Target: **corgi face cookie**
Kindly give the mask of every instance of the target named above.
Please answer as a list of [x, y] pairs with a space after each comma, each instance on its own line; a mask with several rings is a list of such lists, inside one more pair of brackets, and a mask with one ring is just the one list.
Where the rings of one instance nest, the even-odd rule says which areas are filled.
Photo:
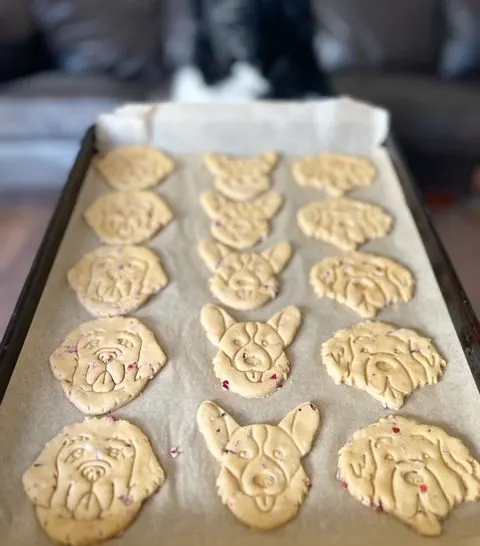
[[268, 322], [237, 322], [225, 311], [215, 305], [207, 305], [202, 309], [201, 322], [210, 341], [219, 349], [213, 361], [215, 374], [223, 383], [228, 382], [229, 390], [247, 398], [256, 398], [269, 395], [283, 385], [288, 375], [290, 366], [285, 350], [287, 346], [291, 344], [300, 325], [301, 319], [300, 311], [295, 307], [291, 306], [273, 316]]
[[210, 281], [210, 290], [224, 305], [241, 310], [249, 310], [259, 308], [275, 297], [279, 289], [279, 285], [276, 276], [286, 265], [292, 256], [292, 248], [289, 242], [281, 242], [274, 247], [261, 253], [234, 251], [221, 244], [207, 241], [200, 245], [199, 252], [205, 263], [214, 274]]
[[310, 156], [299, 160], [294, 163], [292, 172], [295, 179], [300, 186], [310, 186], [325, 190], [333, 196], [340, 197], [349, 191], [357, 187], [368, 186], [372, 184], [376, 174], [376, 169], [370, 161], [364, 158], [355, 156], [335, 154], [322, 154], [317, 156]]
[[204, 159], [204, 162], [209, 171], [215, 176], [215, 184], [218, 190], [228, 197], [232, 199], [240, 201], [252, 199], [258, 196], [262, 193], [268, 190], [270, 185], [268, 176], [275, 166], [278, 160], [278, 155], [274, 152], [268, 152], [255, 157], [245, 158], [235, 158], [231, 156], [219, 154], [207, 154]]
[[313, 267], [310, 274], [310, 282], [319, 297], [328, 297], [346, 305], [363, 317], [372, 318], [384, 307], [401, 301], [408, 302], [413, 298], [415, 285], [414, 277], [410, 271], [395, 261], [382, 256], [360, 252], [353, 252], [340, 256], [327, 258]]
[[99, 415], [116, 409], [126, 404], [140, 394], [149, 382], [160, 370], [166, 362], [166, 357], [153, 335], [141, 322], [134, 318], [113, 317], [100, 319], [83, 324], [68, 335], [61, 345], [50, 357], [51, 369], [56, 379], [60, 381], [67, 398], [82, 412], [91, 415]]
[[35, 506], [39, 523], [51, 539], [57, 543], [76, 546], [85, 546], [115, 537], [128, 527], [138, 515], [143, 502], [158, 490], [164, 482], [164, 473], [153, 452], [147, 437], [136, 427], [126, 421], [104, 417], [99, 419], [91, 418], [68, 426], [46, 446], [36, 461], [24, 474], [23, 482], [26, 493]]
[[217, 480], [218, 492], [222, 501], [240, 521], [251, 527], [262, 530], [270, 530], [283, 525], [295, 517], [304, 501], [310, 486], [310, 481], [302, 465], [301, 459], [311, 450], [312, 444], [320, 424], [320, 416], [316, 407], [309, 403], [302, 404], [290, 412], [278, 425], [258, 424], [243, 426], [237, 424], [233, 418], [212, 402], [204, 402], [200, 407], [197, 414], [197, 423], [210, 452], [221, 464], [221, 470]]
[[136, 246], [113, 246], [111, 247], [101, 247], [87, 255], [68, 272], [68, 280], [71, 286], [86, 309], [92, 314], [100, 317], [122, 315], [138, 309], [149, 297], [158, 292], [167, 285], [168, 280], [160, 264], [159, 258], [149, 249]]
[[331, 339], [322, 344], [322, 358], [329, 374], [337, 384], [344, 383], [365, 391], [388, 407], [394, 409], [399, 409], [406, 399], [415, 389], [436, 383], [443, 372], [446, 362], [439, 354], [430, 339], [421, 336], [415, 331], [380, 322], [365, 321], [351, 328], [341, 330]]
[[131, 191], [109, 193], [101, 196], [85, 211], [85, 219], [102, 241], [110, 245], [136, 244], [146, 241], [152, 237], [172, 220], [172, 212], [162, 199], [152, 192], [147, 191], [129, 190]]
[[381, 507], [383, 511], [396, 517], [421, 534], [431, 536], [439, 535], [442, 530], [441, 522], [457, 504], [467, 501], [474, 501], [480, 499], [480, 466], [460, 440], [447, 434], [440, 428], [402, 417], [392, 415], [356, 432], [351, 440], [339, 451], [338, 468], [338, 479], [342, 481], [350, 494], [365, 505]]
[[144, 189], [154, 186], [171, 173], [174, 167], [174, 163], [169, 157], [159, 150], [153, 147], [137, 145], [121, 146], [110, 151], [96, 162], [96, 167], [108, 183], [114, 188], [121, 191], [137, 189], [137, 190]]
[[201, 195], [201, 203], [208, 216], [213, 220], [211, 226], [211, 234], [219, 241], [233, 248], [242, 249], [253, 246], [268, 236], [269, 230], [269, 219], [273, 217], [283, 203], [283, 199], [281, 195], [273, 192], [247, 203], [230, 201], [219, 194], [214, 192], [208, 192]]

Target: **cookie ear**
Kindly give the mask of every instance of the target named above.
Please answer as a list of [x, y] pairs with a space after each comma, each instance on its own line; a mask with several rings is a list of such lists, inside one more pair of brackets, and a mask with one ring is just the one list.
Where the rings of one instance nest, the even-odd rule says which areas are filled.
[[167, 356], [159, 345], [152, 332], [143, 327], [139, 329], [139, 334], [141, 331], [142, 342], [141, 351], [139, 357], [138, 367], [135, 380], [148, 379], [156, 375], [165, 364], [167, 360]]
[[231, 253], [230, 249], [224, 245], [220, 243], [215, 243], [211, 241], [204, 241], [199, 245], [198, 250], [201, 257], [209, 269], [213, 272], [215, 272], [221, 262], [227, 255]]
[[202, 206], [207, 215], [212, 219], [218, 218], [221, 214], [221, 212], [226, 203], [226, 199], [222, 196], [214, 192], [206, 192], [201, 195], [200, 200]]
[[50, 356], [50, 364], [53, 375], [57, 380], [62, 381], [72, 382], [74, 374], [78, 365], [78, 354], [76, 350], [73, 353], [70, 348], [72, 346], [76, 347], [78, 339], [72, 336], [68, 336], [64, 341], [61, 346], [56, 349]]
[[270, 263], [275, 273], [279, 273], [284, 268], [291, 258], [293, 252], [292, 245], [288, 242], [280, 242], [274, 247], [263, 252], [262, 251], [262, 256]]
[[207, 446], [212, 455], [217, 459], [221, 460], [228, 442], [232, 435], [239, 427], [235, 420], [218, 406], [212, 402], [206, 401], [201, 404], [197, 413], [197, 424], [199, 429], [205, 440]]
[[271, 192], [266, 195], [259, 198], [254, 201], [257, 210], [261, 210], [262, 214], [265, 219], [271, 219], [281, 207], [283, 203], [283, 196], [280, 194], [275, 192]]
[[298, 308], [294, 306], [290, 306], [274, 315], [267, 323], [274, 328], [283, 340], [286, 348], [291, 344], [301, 323], [301, 314]]
[[311, 449], [313, 440], [320, 425], [320, 415], [318, 410], [312, 403], [304, 403], [293, 410], [277, 425], [284, 430], [292, 439], [299, 449], [302, 456], [306, 455]]
[[218, 346], [222, 337], [229, 328], [237, 322], [225, 311], [219, 307], [209, 304], [202, 308], [200, 321], [206, 332], [208, 338], [213, 345]]

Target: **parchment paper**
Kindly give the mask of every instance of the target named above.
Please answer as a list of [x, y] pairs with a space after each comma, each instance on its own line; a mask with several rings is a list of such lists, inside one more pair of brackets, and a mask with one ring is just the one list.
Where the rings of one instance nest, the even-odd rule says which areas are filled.
[[[182, 106], [148, 107], [147, 117], [142, 105], [113, 116], [114, 124], [100, 120], [99, 133], [103, 147], [111, 145], [114, 137], [121, 141], [155, 138], [155, 143], [176, 155], [177, 171], [154, 190], [167, 199], [177, 218], [148, 245], [158, 252], [171, 280], [169, 286], [135, 314], [155, 332], [169, 359], [167, 365], [145, 390], [144, 395], [115, 413], [131, 421], [147, 433], [168, 475], [164, 487], [145, 505], [137, 521], [116, 544], [122, 545], [157, 544], [216, 546], [367, 545], [480, 544], [480, 503], [459, 506], [446, 522], [443, 536], [435, 539], [422, 538], [394, 518], [365, 507], [344, 492], [335, 479], [337, 452], [356, 430], [390, 413], [370, 396], [351, 387], [336, 386], [328, 376], [320, 359], [320, 345], [338, 330], [361, 321], [355, 313], [327, 299], [317, 299], [307, 281], [310, 268], [324, 257], [340, 253], [334, 246], [306, 239], [295, 223], [297, 210], [312, 200], [326, 197], [316, 190], [299, 188], [290, 176], [291, 155], [326, 150], [368, 153], [381, 173], [372, 187], [354, 191], [351, 196], [380, 204], [396, 217], [392, 235], [365, 245], [363, 249], [398, 259], [412, 270], [418, 282], [417, 294], [411, 304], [399, 304], [380, 313], [378, 319], [417, 329], [433, 339], [449, 363], [444, 377], [439, 384], [414, 393], [399, 413], [439, 425], [465, 440], [476, 457], [480, 458], [480, 399], [439, 289], [387, 153], [379, 147], [389, 126], [385, 112], [346, 100], [334, 103], [298, 105]], [[277, 298], [261, 310], [246, 312], [230, 311], [238, 319], [266, 319], [292, 303], [302, 309], [303, 325], [288, 352], [293, 367], [284, 388], [265, 400], [247, 400], [221, 389], [210, 364], [216, 350], [207, 340], [198, 319], [202, 305], [215, 301], [208, 290], [209, 273], [197, 254], [197, 244], [209, 235], [209, 222], [198, 201], [199, 192], [213, 188], [212, 178], [201, 164], [201, 151], [259, 152], [274, 148], [285, 154], [274, 176], [273, 188], [286, 196], [286, 203], [272, 223], [272, 233], [260, 250], [286, 238], [295, 244], [293, 262], [280, 274], [281, 290]], [[66, 273], [83, 255], [100, 244], [81, 216], [97, 196], [110, 190], [92, 169], [86, 179], [0, 411], [0, 544], [4, 546], [44, 546], [50, 543], [37, 523], [33, 508], [23, 491], [21, 476], [47, 442], [67, 424], [84, 419], [80, 412], [68, 402], [50, 371], [48, 358], [67, 333], [90, 318], [66, 283]], [[323, 422], [320, 433], [304, 464], [313, 486], [296, 520], [280, 530], [266, 533], [255, 532], [240, 524], [217, 497], [215, 482], [220, 467], [208, 452], [196, 427], [195, 416], [199, 404], [208, 398], [217, 402], [240, 422], [278, 422], [297, 404], [310, 400], [319, 406]], [[175, 460], [168, 455], [173, 446], [183, 451]], [[127, 127], [135, 118], [137, 130], [133, 138]]]

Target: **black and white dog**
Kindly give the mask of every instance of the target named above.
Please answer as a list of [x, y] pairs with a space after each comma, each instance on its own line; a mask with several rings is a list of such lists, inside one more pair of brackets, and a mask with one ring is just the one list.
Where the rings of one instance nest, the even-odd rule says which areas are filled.
[[309, 0], [191, 0], [195, 27], [195, 39], [192, 65], [184, 67], [177, 72], [174, 79], [173, 100], [184, 101], [221, 101], [250, 100], [255, 98], [284, 100], [329, 95], [328, 80], [318, 67], [313, 48], [314, 32], [314, 21]]

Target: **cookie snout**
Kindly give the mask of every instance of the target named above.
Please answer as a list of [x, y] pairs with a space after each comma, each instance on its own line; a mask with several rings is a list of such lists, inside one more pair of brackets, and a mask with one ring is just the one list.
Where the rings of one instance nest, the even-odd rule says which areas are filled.
[[258, 289], [260, 285], [258, 278], [248, 270], [242, 270], [237, 272], [232, 275], [229, 281], [229, 285], [231, 289], [238, 290], [249, 290], [253, 291]]
[[272, 360], [266, 351], [261, 347], [252, 342], [251, 342], [236, 354], [234, 362], [235, 366], [239, 371], [244, 372], [248, 380], [255, 383], [260, 381], [264, 373], [272, 367]]
[[259, 495], [275, 496], [281, 493], [285, 488], [286, 483], [284, 473], [274, 461], [265, 456], [261, 456], [250, 463], [246, 468], [242, 478], [243, 490], [247, 495], [256, 497]]

